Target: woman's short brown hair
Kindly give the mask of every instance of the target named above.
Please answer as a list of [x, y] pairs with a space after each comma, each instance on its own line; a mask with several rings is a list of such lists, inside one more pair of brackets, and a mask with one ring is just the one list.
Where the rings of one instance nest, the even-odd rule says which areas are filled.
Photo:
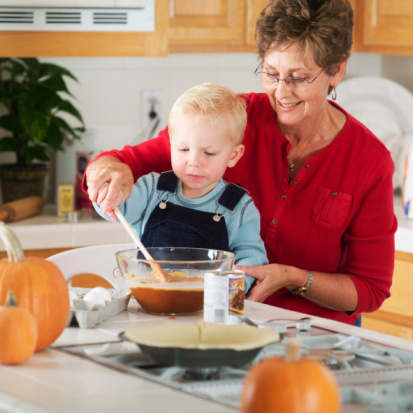
[[297, 42], [301, 47], [303, 53], [312, 53], [316, 63], [325, 70], [328, 75], [335, 75], [339, 65], [349, 57], [352, 45], [353, 15], [353, 10], [348, 0], [269, 0], [267, 7], [263, 10], [257, 22], [255, 36], [258, 47], [259, 56], [263, 59], [270, 48]]

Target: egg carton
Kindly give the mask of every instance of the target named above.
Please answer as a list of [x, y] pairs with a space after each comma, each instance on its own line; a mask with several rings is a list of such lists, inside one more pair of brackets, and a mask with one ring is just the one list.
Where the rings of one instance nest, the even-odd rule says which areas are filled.
[[69, 326], [74, 316], [80, 328], [93, 328], [108, 318], [126, 310], [132, 294], [128, 290], [112, 289], [105, 289], [101, 287], [93, 288], [88, 288], [70, 287], [69, 290], [71, 304], [68, 324]]

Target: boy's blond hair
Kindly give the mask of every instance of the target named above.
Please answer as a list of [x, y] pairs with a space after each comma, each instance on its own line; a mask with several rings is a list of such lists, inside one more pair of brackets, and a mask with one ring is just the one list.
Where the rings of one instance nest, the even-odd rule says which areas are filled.
[[170, 137], [172, 137], [174, 126], [174, 122], [177, 116], [181, 114], [199, 114], [207, 117], [212, 124], [223, 118], [227, 120], [234, 144], [237, 145], [242, 143], [247, 122], [246, 106], [244, 100], [229, 89], [223, 86], [208, 83], [204, 83], [193, 87], [186, 91], [177, 99], [173, 106], [169, 115], [168, 124], [168, 130]]

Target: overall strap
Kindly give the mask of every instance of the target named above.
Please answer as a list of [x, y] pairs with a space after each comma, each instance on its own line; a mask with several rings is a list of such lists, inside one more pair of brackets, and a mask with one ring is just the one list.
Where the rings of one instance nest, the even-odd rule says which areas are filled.
[[158, 191], [167, 191], [173, 193], [175, 192], [178, 180], [177, 176], [175, 175], [173, 171], [166, 171], [168, 172], [163, 172], [158, 179], [157, 188]]
[[218, 204], [223, 206], [229, 210], [233, 211], [235, 207], [244, 195], [249, 193], [248, 191], [239, 185], [232, 183], [228, 183], [223, 193], [217, 202]]

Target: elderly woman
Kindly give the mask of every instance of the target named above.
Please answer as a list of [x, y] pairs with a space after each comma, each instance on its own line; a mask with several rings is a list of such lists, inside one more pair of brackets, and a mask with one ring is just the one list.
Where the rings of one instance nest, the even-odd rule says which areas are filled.
[[[360, 313], [375, 311], [389, 295], [394, 263], [394, 235], [397, 225], [393, 209], [392, 175], [394, 167], [389, 151], [368, 129], [335, 103], [337, 85], [343, 78], [352, 43], [353, 13], [348, 0], [271, 0], [257, 21], [256, 35], [261, 63], [254, 73], [261, 78], [265, 94], [246, 94], [248, 121], [244, 138], [245, 154], [234, 168], [229, 169], [224, 177], [227, 181], [239, 183], [248, 190], [261, 214], [261, 234], [265, 244], [270, 264], [258, 267], [238, 267], [257, 280], [248, 299], [352, 324], [360, 324]], [[89, 197], [109, 211], [122, 200], [121, 190], [127, 196], [138, 177], [151, 171], [163, 171], [171, 169], [168, 132], [164, 129], [157, 138], [122, 150], [103, 153], [86, 171]], [[332, 101], [326, 99], [331, 94]]]

